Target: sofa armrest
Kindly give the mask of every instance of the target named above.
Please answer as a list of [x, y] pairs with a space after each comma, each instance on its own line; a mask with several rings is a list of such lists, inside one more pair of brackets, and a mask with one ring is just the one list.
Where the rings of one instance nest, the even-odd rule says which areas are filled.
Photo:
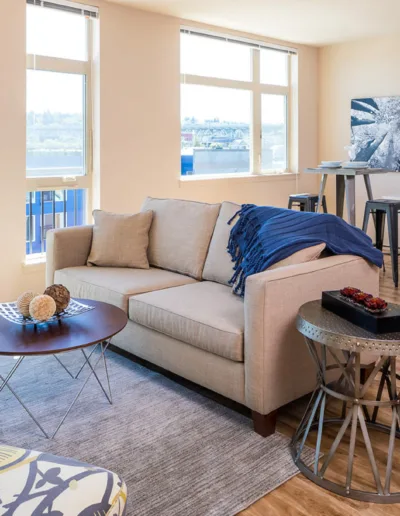
[[301, 305], [309, 301], [320, 299], [323, 290], [337, 290], [349, 285], [357, 287], [375, 295], [379, 293], [379, 269], [358, 257], [346, 255], [330, 257], [297, 265], [293, 265], [263, 272], [249, 277], [246, 282], [245, 305], [245, 343], [244, 348], [245, 364], [245, 396], [247, 406], [262, 414], [266, 414], [310, 392], [315, 386], [316, 372], [305, 345], [303, 337], [296, 329], [295, 322], [298, 311]]
[[55, 271], [61, 269], [69, 267], [86, 265], [87, 259], [90, 253], [92, 238], [93, 226], [75, 226], [75, 227], [56, 229], [48, 231], [46, 238], [47, 243], [46, 258], [46, 286], [50, 285], [54, 283], [54, 275]]

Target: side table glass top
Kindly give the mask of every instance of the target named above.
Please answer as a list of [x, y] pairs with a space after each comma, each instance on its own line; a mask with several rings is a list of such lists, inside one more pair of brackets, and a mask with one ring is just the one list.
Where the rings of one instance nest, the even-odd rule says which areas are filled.
[[305, 336], [320, 343], [337, 348], [360, 352], [367, 351], [370, 353], [390, 355], [391, 356], [400, 354], [400, 332], [383, 334], [375, 334], [355, 325], [331, 312], [321, 306], [321, 300], [309, 302], [303, 305], [300, 309], [297, 317], [296, 324], [297, 329]]

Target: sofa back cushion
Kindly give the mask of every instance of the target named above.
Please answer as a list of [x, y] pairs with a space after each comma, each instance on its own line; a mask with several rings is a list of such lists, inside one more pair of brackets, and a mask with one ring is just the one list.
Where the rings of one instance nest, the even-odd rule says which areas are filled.
[[153, 220], [149, 235], [148, 259], [150, 264], [154, 266], [188, 275], [197, 279], [201, 279], [205, 261], [221, 204], [210, 204], [184, 200], [149, 198], [145, 200], [142, 211], [153, 211]]
[[203, 272], [203, 279], [216, 282], [227, 285], [233, 274], [233, 263], [227, 249], [231, 229], [236, 221], [232, 221], [232, 225], [228, 225], [228, 221], [240, 210], [241, 205], [230, 202], [223, 202], [220, 210], [211, 241]]
[[[228, 221], [240, 210], [241, 206], [231, 202], [223, 202], [218, 217], [203, 271], [203, 279], [228, 285], [233, 275], [233, 263], [227, 249], [231, 229], [236, 224], [237, 218], [229, 226]], [[280, 261], [268, 268], [273, 269], [290, 265], [299, 264], [318, 259], [325, 248], [325, 244], [319, 244], [309, 248], [303, 249]]]

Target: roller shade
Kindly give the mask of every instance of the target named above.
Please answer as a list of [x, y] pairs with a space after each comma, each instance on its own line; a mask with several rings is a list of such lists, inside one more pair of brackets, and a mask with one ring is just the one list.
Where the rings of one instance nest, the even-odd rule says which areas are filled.
[[190, 35], [199, 36], [232, 43], [245, 45], [252, 48], [272, 50], [282, 52], [288, 54], [296, 55], [298, 51], [294, 48], [286, 47], [278, 45], [265, 43], [248, 39], [238, 37], [238, 39], [228, 35], [227, 36], [218, 34], [215, 34], [211, 32], [182, 27], [180, 31], [181, 33]]
[[43, 0], [26, 0], [27, 4], [42, 7], [54, 9], [63, 11], [92, 18], [97, 18], [99, 13], [99, 8], [82, 4], [66, 0], [53, 0], [49, 1]]

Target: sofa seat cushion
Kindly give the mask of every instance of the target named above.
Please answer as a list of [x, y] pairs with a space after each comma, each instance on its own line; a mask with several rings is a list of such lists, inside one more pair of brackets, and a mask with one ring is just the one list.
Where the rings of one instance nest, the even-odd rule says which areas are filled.
[[129, 298], [133, 295], [177, 286], [195, 282], [195, 280], [187, 276], [156, 268], [144, 269], [119, 268], [111, 267], [99, 267], [78, 266], [55, 271], [54, 282], [64, 284], [70, 291], [72, 297], [84, 298], [107, 302], [116, 306], [128, 313], [128, 306]]
[[129, 300], [129, 317], [132, 321], [204, 350], [234, 361], [243, 362], [244, 306], [243, 300], [232, 293], [229, 287], [213, 282], [206, 281], [198, 283], [168, 289], [135, 296]]
[[0, 445], [0, 514], [27, 515], [39, 514], [66, 515], [103, 515], [124, 516], [126, 507], [127, 491], [124, 481], [116, 474], [105, 469], [87, 464], [73, 459], [55, 456], [51, 454]]
[[153, 212], [153, 219], [149, 234], [148, 256], [150, 265], [188, 275], [197, 279], [201, 279], [205, 260], [220, 208], [220, 204], [210, 204], [192, 201], [173, 199], [164, 199], [146, 198], [141, 211], [149, 210]]

